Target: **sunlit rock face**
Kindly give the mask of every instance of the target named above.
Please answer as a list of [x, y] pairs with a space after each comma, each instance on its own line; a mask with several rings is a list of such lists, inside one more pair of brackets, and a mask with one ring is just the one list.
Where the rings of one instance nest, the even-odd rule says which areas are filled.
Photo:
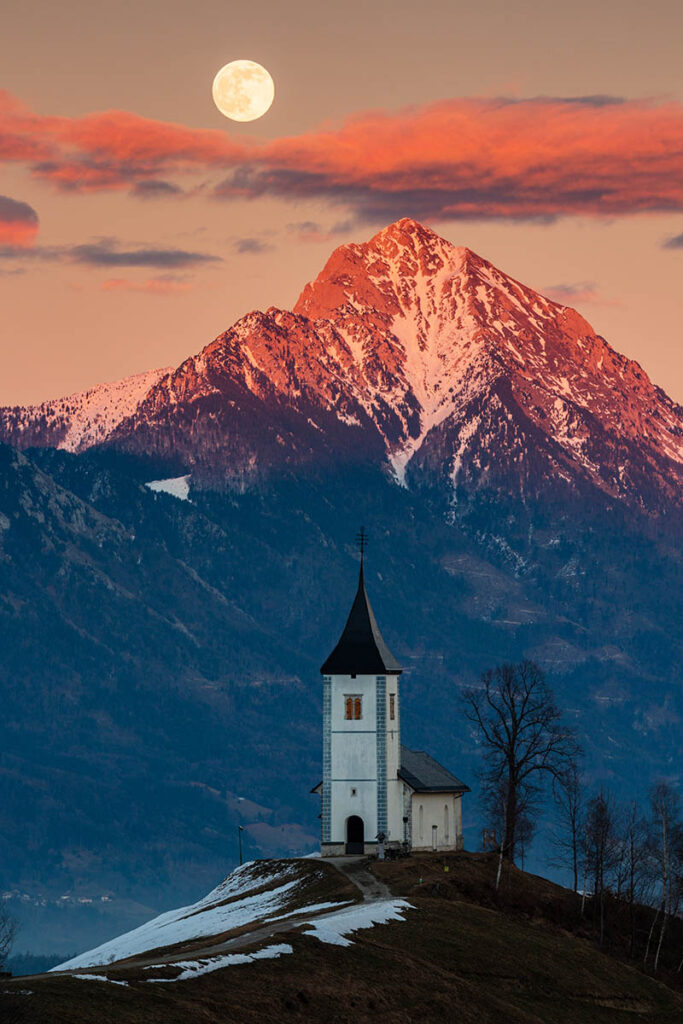
[[[549, 488], [558, 493], [595, 491], [654, 512], [680, 500], [683, 457], [682, 410], [651, 382], [641, 367], [613, 350], [578, 313], [520, 284], [468, 249], [456, 247], [415, 221], [403, 218], [366, 242], [337, 248], [317, 278], [305, 287], [292, 312], [275, 309], [250, 313], [172, 373], [158, 374], [142, 392], [138, 386], [128, 408], [98, 431], [80, 423], [80, 446], [104, 442], [128, 453], [153, 459], [176, 472], [193, 472], [193, 487], [244, 489], [282, 472], [360, 462], [383, 463], [400, 484], [450, 489], [456, 500], [461, 489], [493, 488], [527, 496]], [[27, 410], [4, 410], [4, 438], [17, 444], [17, 424], [31, 415]], [[31, 431], [32, 443], [55, 443], [50, 434]]]

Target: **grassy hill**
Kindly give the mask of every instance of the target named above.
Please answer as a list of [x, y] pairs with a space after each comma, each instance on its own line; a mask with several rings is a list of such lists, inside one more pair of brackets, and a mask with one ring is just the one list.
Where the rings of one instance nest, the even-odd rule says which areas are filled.
[[[556, 1024], [631, 1021], [673, 1024], [683, 1019], [683, 995], [675, 968], [683, 942], [683, 922], [674, 921], [668, 935], [663, 970], [655, 980], [625, 958], [629, 940], [618, 907], [611, 907], [606, 943], [599, 949], [592, 926], [590, 901], [582, 918], [575, 894], [514, 868], [504, 874], [499, 893], [494, 890], [495, 861], [491, 856], [464, 853], [450, 856], [426, 855], [395, 863], [371, 863], [369, 868], [401, 910], [392, 921], [376, 911], [390, 901], [358, 904], [359, 895], [333, 865], [320, 861], [258, 861], [246, 888], [236, 889], [234, 875], [200, 905], [185, 909], [182, 918], [189, 922], [208, 905], [235, 911], [232, 930], [221, 916], [220, 934], [143, 952], [105, 966], [81, 968], [81, 975], [55, 974], [6, 981], [0, 989], [0, 1017], [5, 1021], [59, 1024], [171, 1024], [302, 1020], [332, 1024], [361, 1024], [379, 1019], [395, 1024], [461, 1021], [467, 1024]], [[278, 910], [274, 897], [294, 876], [297, 881]], [[251, 931], [241, 910], [250, 899], [255, 909]], [[385, 923], [357, 923], [363, 907]], [[356, 930], [338, 925], [342, 914], [356, 915]], [[640, 934], [650, 918], [643, 909], [636, 923]], [[264, 920], [265, 904], [277, 910]]]

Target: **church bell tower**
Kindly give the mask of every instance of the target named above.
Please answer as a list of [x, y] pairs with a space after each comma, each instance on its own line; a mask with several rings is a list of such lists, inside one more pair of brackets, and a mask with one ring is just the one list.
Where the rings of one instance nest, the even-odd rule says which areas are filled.
[[358, 586], [348, 619], [338, 643], [321, 668], [323, 685], [322, 856], [375, 852], [378, 834], [398, 842], [404, 838], [403, 788], [399, 775], [401, 753], [400, 728], [399, 680], [402, 669], [382, 638], [365, 587], [364, 573], [365, 531], [361, 530], [359, 539], [361, 556]]

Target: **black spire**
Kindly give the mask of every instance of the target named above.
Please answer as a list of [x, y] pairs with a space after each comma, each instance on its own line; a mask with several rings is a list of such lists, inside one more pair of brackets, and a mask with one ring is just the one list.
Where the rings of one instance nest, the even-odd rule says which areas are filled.
[[364, 576], [364, 552], [368, 537], [362, 527], [358, 540], [361, 550], [361, 559], [357, 592], [344, 630], [336, 646], [321, 668], [321, 675], [336, 675], [365, 674], [372, 675], [401, 673], [402, 669], [384, 641], [380, 632], [365, 589]]

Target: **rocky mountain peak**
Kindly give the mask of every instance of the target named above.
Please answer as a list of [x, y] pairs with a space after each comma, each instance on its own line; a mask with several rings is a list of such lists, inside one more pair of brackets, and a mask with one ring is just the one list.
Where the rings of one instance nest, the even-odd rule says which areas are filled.
[[[44, 411], [3, 410], [5, 440], [86, 447], [90, 443], [106, 443], [171, 460], [176, 474], [204, 465], [204, 480], [253, 480], [276, 466], [381, 454], [401, 482], [429, 479], [449, 488], [486, 486], [495, 477], [500, 488], [535, 490], [545, 481], [562, 480], [570, 487], [589, 486], [647, 507], [664, 507], [672, 500], [680, 503], [683, 450], [682, 410], [651, 382], [640, 366], [613, 350], [578, 312], [550, 300], [466, 248], [457, 246], [415, 221], [404, 217], [364, 242], [337, 247], [316, 279], [305, 287], [292, 312], [273, 308], [248, 314], [173, 372], [124, 389], [126, 400], [102, 418], [101, 402], [70, 400], [58, 417], [59, 432], [43, 430]], [[69, 432], [69, 407], [78, 408], [78, 433]], [[93, 432], [86, 421], [90, 407], [101, 419]]]

